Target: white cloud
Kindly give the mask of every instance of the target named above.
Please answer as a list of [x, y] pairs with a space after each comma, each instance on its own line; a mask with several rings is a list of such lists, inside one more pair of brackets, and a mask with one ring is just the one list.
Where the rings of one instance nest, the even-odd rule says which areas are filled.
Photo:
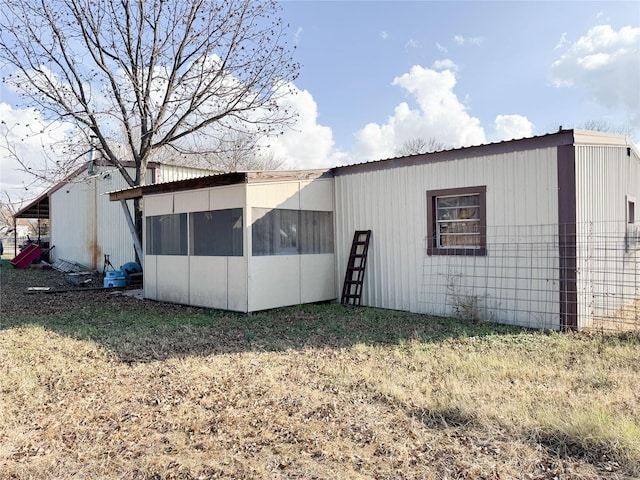
[[442, 53], [448, 53], [448, 49], [444, 46], [443, 46], [437, 42], [436, 41], [436, 46], [438, 50]]
[[448, 59], [444, 59], [442, 60], [437, 60], [433, 62], [432, 68], [435, 70], [449, 70], [456, 71], [458, 70], [458, 66], [452, 60]]
[[304, 31], [302, 27], [298, 27], [294, 35], [294, 42], [297, 46], [300, 42], [302, 37], [303, 31]]
[[414, 39], [409, 39], [405, 45], [405, 48], [421, 48], [422, 46], [420, 42]]
[[517, 139], [531, 136], [533, 131], [533, 125], [526, 117], [519, 115], [498, 115], [495, 120], [495, 141]]
[[568, 44], [567, 33], [565, 32], [563, 32], [555, 47], [555, 49], [560, 49], [564, 48]]
[[485, 135], [478, 119], [471, 116], [453, 91], [456, 83], [455, 73], [451, 70], [439, 71], [414, 65], [409, 72], [394, 79], [392, 85], [401, 87], [414, 98], [419, 108], [412, 109], [406, 101], [399, 104], [384, 125], [369, 123], [355, 134], [356, 142], [353, 153], [356, 159], [360, 161], [379, 159], [394, 156], [396, 148], [410, 138], [420, 137], [428, 139], [432, 138], [451, 147], [466, 146], [485, 142]]
[[[56, 150], [73, 126], [59, 122], [46, 122], [38, 111], [33, 109], [14, 109], [8, 104], [0, 102], [0, 150], [0, 190], [7, 191], [10, 195], [18, 197], [34, 197], [42, 191], [42, 181], [36, 181], [36, 177], [24, 171], [8, 149], [12, 150], [32, 172], [37, 172], [51, 167], [50, 163], [57, 161]], [[29, 189], [29, 193], [25, 194], [25, 189]]]
[[381, 31], [380, 33], [380, 37], [384, 40], [386, 40], [388, 37], [389, 36], [387, 32], [385, 31]]
[[568, 42], [564, 36], [561, 40], [561, 45], [565, 47], [565, 51], [560, 58], [552, 64], [551, 73], [553, 84], [557, 87], [576, 87], [582, 89], [598, 104], [608, 109], [622, 109], [628, 116], [636, 135], [640, 134], [640, 98], [638, 82], [640, 78], [640, 27], [625, 26], [616, 32], [610, 25], [600, 25], [592, 28], [586, 34], [573, 43]]
[[471, 45], [477, 46], [481, 45], [484, 41], [484, 37], [465, 37], [461, 35], [454, 35], [453, 39], [455, 43], [461, 46], [466, 44], [467, 43]]
[[266, 150], [274, 154], [274, 156], [285, 160], [287, 168], [303, 169], [328, 168], [344, 162], [345, 155], [334, 149], [333, 133], [330, 127], [319, 125], [317, 121], [318, 115], [316, 102], [308, 91], [298, 89], [293, 85], [289, 85], [294, 93], [283, 98], [280, 103], [283, 107], [289, 107], [298, 112], [298, 119], [293, 129], [286, 130], [281, 136], [269, 139]]

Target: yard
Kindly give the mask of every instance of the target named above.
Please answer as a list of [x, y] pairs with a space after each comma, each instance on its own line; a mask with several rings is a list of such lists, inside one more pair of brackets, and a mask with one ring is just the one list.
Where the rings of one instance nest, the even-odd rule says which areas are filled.
[[596, 334], [556, 334], [375, 309], [317, 305], [280, 309], [250, 316], [139, 300], [100, 290], [79, 289], [58, 293], [27, 293], [27, 287], [42, 286], [69, 289], [61, 274], [53, 271], [13, 270], [5, 260], [0, 271], [0, 479], [193, 479], [197, 478], [258, 479], [619, 479], [640, 478], [640, 333]]

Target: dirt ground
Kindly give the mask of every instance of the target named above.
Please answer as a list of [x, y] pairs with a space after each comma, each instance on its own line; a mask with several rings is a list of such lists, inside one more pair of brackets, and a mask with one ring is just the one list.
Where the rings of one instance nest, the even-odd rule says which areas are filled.
[[90, 276], [82, 277], [92, 281], [79, 285], [75, 284], [68, 280], [68, 274], [52, 269], [32, 268], [29, 275], [13, 274], [12, 269], [8, 261], [3, 260], [0, 275], [0, 288], [2, 292], [0, 299], [0, 312], [3, 316], [22, 315], [48, 315], [68, 311], [75, 308], [91, 309], [97, 307], [103, 307], [107, 304], [116, 310], [125, 308], [166, 311], [166, 309], [185, 310], [191, 308], [166, 303], [149, 301], [141, 302], [130, 296], [134, 290], [139, 290], [141, 286], [131, 286], [124, 288], [114, 288], [104, 289], [103, 284], [103, 275], [95, 272]]

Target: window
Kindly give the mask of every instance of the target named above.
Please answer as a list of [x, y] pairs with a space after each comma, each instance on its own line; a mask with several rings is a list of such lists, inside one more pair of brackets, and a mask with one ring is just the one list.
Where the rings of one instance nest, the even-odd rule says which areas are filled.
[[279, 209], [252, 208], [253, 219], [252, 234], [252, 252], [254, 256], [334, 253], [333, 239], [333, 212], [321, 211], [310, 211]]
[[486, 255], [486, 186], [453, 189], [427, 191], [427, 221], [428, 239], [427, 254], [432, 255]]
[[146, 253], [150, 255], [187, 255], [187, 213], [175, 214], [152, 216], [146, 218]]
[[190, 228], [192, 245], [191, 254], [195, 256], [243, 256], [243, 212], [242, 208], [190, 213]]
[[626, 206], [627, 204], [626, 214], [625, 249], [627, 253], [635, 251], [640, 246], [640, 229], [635, 222], [635, 197], [626, 194]]

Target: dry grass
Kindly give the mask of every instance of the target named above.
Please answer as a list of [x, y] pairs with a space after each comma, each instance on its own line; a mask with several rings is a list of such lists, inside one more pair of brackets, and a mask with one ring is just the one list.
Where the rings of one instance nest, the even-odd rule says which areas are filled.
[[334, 305], [287, 308], [250, 317], [123, 298], [100, 292], [24, 295], [25, 286], [63, 283], [57, 273], [8, 270], [5, 263], [1, 270], [0, 371], [0, 479], [173, 479], [216, 478], [239, 479], [617, 479], [640, 478], [640, 337], [637, 332], [613, 335], [559, 335], [371, 309], [347, 309]]

